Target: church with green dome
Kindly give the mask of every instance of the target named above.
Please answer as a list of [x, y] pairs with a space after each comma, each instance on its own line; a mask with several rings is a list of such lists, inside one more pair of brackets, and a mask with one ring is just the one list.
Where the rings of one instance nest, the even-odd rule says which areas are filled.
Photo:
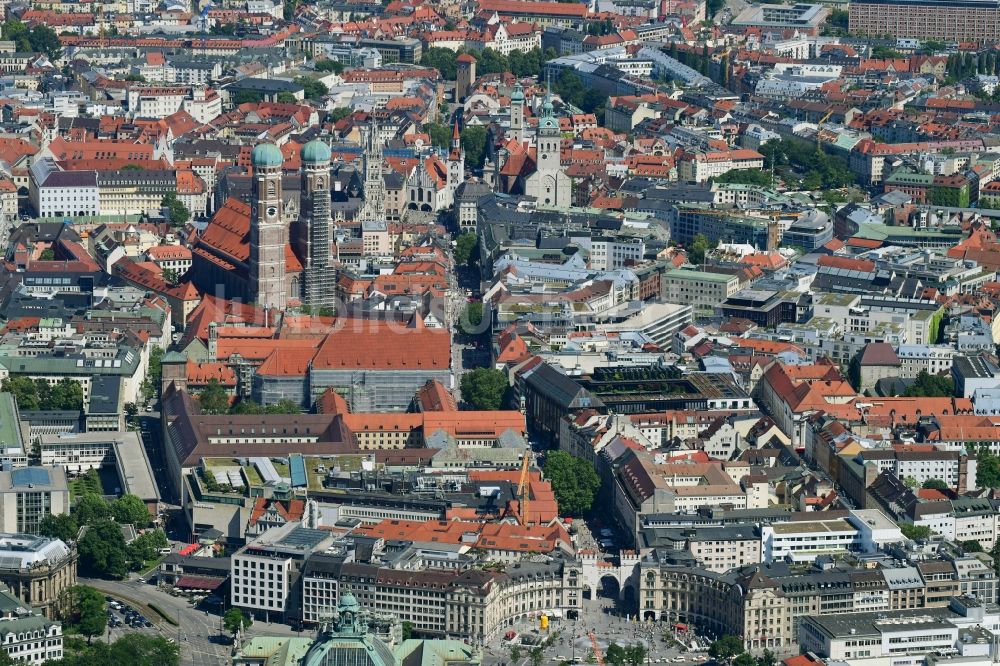
[[458, 640], [426, 639], [407, 639], [391, 645], [371, 632], [371, 623], [373, 619], [350, 592], [345, 592], [340, 598], [337, 606], [321, 624], [315, 638], [297, 637], [255, 637], [245, 644], [234, 657], [233, 664], [265, 664], [269, 666], [478, 666], [481, 662], [481, 651]]

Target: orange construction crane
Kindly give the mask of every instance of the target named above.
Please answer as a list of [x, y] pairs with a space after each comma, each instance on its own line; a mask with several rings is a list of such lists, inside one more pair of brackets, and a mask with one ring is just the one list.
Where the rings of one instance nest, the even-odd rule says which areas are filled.
[[592, 643], [592, 649], [598, 666], [605, 666], [604, 661], [603, 655], [599, 646], [595, 633], [592, 631], [587, 633]]
[[517, 493], [519, 504], [519, 518], [522, 525], [527, 525], [530, 488], [530, 478], [529, 474], [530, 460], [530, 450], [526, 448], [523, 458]]

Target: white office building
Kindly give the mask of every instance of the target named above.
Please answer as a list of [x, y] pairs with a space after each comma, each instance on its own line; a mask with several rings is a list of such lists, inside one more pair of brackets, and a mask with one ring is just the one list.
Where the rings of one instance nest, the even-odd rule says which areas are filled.
[[304, 528], [297, 522], [291, 522], [282, 526], [270, 529], [233, 554], [231, 562], [231, 604], [268, 621], [285, 619], [289, 600], [305, 561], [312, 553], [327, 549], [334, 539], [329, 531]]
[[963, 664], [991, 664], [991, 647], [1000, 628], [1000, 614], [995, 604], [985, 604], [967, 597], [955, 597], [948, 607], [862, 613], [807, 616], [800, 617], [799, 636], [802, 653], [810, 652], [827, 661], [845, 661], [855, 666], [872, 666], [886, 664], [923, 664], [925, 654], [953, 655]]
[[96, 170], [61, 171], [53, 160], [47, 158], [36, 162], [30, 169], [29, 186], [29, 198], [39, 217], [62, 217], [95, 216], [100, 213], [100, 201]]

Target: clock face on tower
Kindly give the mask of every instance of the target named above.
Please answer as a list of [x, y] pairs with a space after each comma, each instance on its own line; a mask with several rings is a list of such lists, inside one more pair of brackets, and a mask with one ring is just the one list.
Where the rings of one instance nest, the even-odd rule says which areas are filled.
[[266, 210], [266, 218], [273, 219], [277, 214], [277, 208], [273, 206], [269, 206]]

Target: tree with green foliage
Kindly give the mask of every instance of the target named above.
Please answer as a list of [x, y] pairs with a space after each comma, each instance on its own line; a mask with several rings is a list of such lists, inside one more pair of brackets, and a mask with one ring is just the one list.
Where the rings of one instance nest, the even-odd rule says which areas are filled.
[[259, 103], [263, 100], [263, 96], [259, 92], [251, 90], [239, 90], [233, 99], [235, 105], [238, 106], [248, 103]]
[[757, 660], [757, 666], [775, 666], [776, 662], [776, 655], [770, 650], [765, 648], [762, 654]]
[[516, 663], [520, 660], [522, 655], [520, 647], [518, 644], [512, 644], [509, 649], [510, 653], [511, 660]]
[[183, 227], [191, 218], [190, 212], [183, 202], [182, 203], [174, 192], [169, 192], [161, 199], [161, 207], [167, 210], [167, 218], [172, 226], [177, 227]]
[[[936, 40], [924, 40], [921, 44], [921, 51], [927, 55], [935, 55], [940, 52], [946, 50], [947, 46], [944, 42]], [[987, 70], [992, 72], [992, 69]]]
[[462, 331], [470, 335], [474, 335], [482, 332], [481, 326], [484, 312], [483, 304], [480, 300], [466, 304], [461, 322]]
[[510, 69], [508, 58], [499, 52], [489, 48], [487, 48], [478, 53], [472, 53], [477, 60], [477, 74], [482, 75], [508, 72]]
[[437, 148], [444, 149], [448, 149], [451, 144], [453, 129], [447, 125], [438, 123], [425, 123], [424, 128], [430, 137], [432, 145]]
[[949, 490], [949, 487], [946, 482], [940, 479], [936, 478], [931, 478], [924, 481], [921, 487], [924, 489], [930, 489], [934, 490], [943, 491]]
[[35, 383], [31, 378], [24, 376], [11, 376], [4, 379], [2, 383], [2, 390], [12, 394], [18, 406], [21, 411], [33, 411], [39, 409], [39, 400]]
[[20, 51], [30, 51], [30, 45], [27, 39], [28, 29], [25, 24], [14, 18], [10, 18], [4, 22], [0, 28], [0, 36], [4, 40], [15, 42], [15, 48]]
[[712, 658], [729, 664], [736, 656], [744, 653], [745, 649], [742, 640], [735, 636], [729, 635], [724, 635], [710, 645], [709, 654]]
[[89, 643], [94, 636], [102, 636], [105, 630], [107, 620], [105, 602], [102, 594], [95, 588], [83, 585], [78, 585], [71, 588], [70, 593], [71, 604], [70, 609], [70, 624], [81, 634], [87, 637]]
[[281, 92], [277, 95], [276, 100], [278, 103], [289, 104], [296, 104], [299, 102], [296, 98], [292, 93], [286, 92]]
[[506, 394], [509, 388], [507, 375], [503, 371], [492, 368], [477, 368], [469, 372], [465, 373], [462, 377], [460, 385], [462, 400], [476, 410], [498, 410], [502, 408]]
[[547, 61], [558, 56], [551, 47], [545, 53], [538, 47], [525, 52], [517, 51], [512, 51], [507, 57], [508, 59], [509, 71], [518, 77], [531, 77], [540, 78], [543, 74], [544, 66]]
[[116, 664], [129, 664], [129, 666], [179, 666], [180, 660], [180, 648], [175, 642], [171, 641], [160, 635], [153, 635], [131, 632], [115, 641], [111, 646], [111, 652], [110, 659], [105, 663]]
[[611, 642], [608, 647], [604, 655], [604, 662], [613, 666], [625, 666], [627, 659], [627, 655], [626, 648], [623, 647], [614, 642]]
[[169, 546], [169, 542], [162, 529], [153, 529], [143, 533], [126, 546], [126, 555], [130, 569], [139, 570], [145, 567], [147, 563], [157, 558], [159, 550]]
[[457, 58], [459, 53], [450, 49], [438, 47], [432, 47], [423, 51], [420, 62], [422, 66], [436, 68], [440, 73], [443, 80], [450, 81], [454, 81], [457, 76]]
[[203, 413], [208, 414], [223, 414], [229, 411], [229, 395], [216, 378], [211, 378], [199, 394], [198, 399], [199, 404]]
[[848, 366], [848, 371], [847, 376], [850, 384], [855, 391], [861, 391], [861, 359], [863, 352], [863, 350], [855, 354], [850, 360]]
[[600, 487], [600, 480], [592, 464], [582, 458], [578, 458], [564, 451], [551, 451], [546, 456], [544, 467], [545, 477], [551, 484], [561, 515], [568, 516], [581, 516], [589, 511]]
[[39, 524], [39, 533], [40, 535], [62, 540], [67, 543], [75, 540], [78, 532], [78, 526], [76, 520], [72, 514], [51, 514], [44, 517]]
[[239, 631], [252, 625], [253, 617], [238, 608], [230, 608], [225, 613], [223, 617], [223, 625], [228, 632], [235, 635]]
[[337, 122], [349, 116], [353, 113], [352, 109], [345, 107], [336, 107], [329, 112], [330, 121]]
[[993, 561], [993, 568], [996, 575], [1000, 577], [1000, 539], [997, 539], [989, 553]]
[[40, 261], [51, 261], [55, 260], [55, 251], [51, 248], [46, 248], [40, 253], [39, 258]]
[[90, 575], [119, 579], [124, 578], [127, 573], [126, 546], [119, 524], [111, 520], [101, 520], [89, 526], [85, 534], [78, 543], [79, 563], [81, 568]]
[[247, 414], [264, 414], [264, 407], [255, 401], [248, 399], [241, 399], [234, 403], [228, 410], [230, 414], [242, 415]]
[[985, 552], [985, 550], [978, 540], [967, 540], [960, 542], [960, 546], [965, 553], [978, 553]]
[[249, 399], [242, 399], [237, 402], [229, 409], [229, 413], [234, 414], [297, 414], [302, 412], [302, 406], [290, 399], [283, 399], [276, 403], [268, 405], [261, 405]]
[[84, 643], [72, 644], [72, 638], [67, 636], [65, 655], [60, 659], [47, 661], [45, 666], [105, 666], [109, 664], [128, 664], [128, 666], [180, 666], [180, 650], [177, 644], [160, 635], [153, 635], [136, 632], [130, 632], [110, 645], [99, 641], [88, 645]]
[[464, 232], [456, 240], [456, 244], [453, 254], [454, 261], [457, 266], [469, 264], [474, 254], [478, 247], [478, 236], [473, 232]]
[[907, 387], [903, 395], [907, 397], [949, 397], [954, 395], [954, 381], [949, 377], [944, 376], [932, 375], [922, 369], [918, 374], [913, 384]]
[[757, 150], [764, 156], [764, 164], [769, 167], [773, 165], [775, 172], [792, 188], [819, 190], [836, 189], [855, 184], [856, 176], [851, 170], [845, 158], [828, 154], [816, 148], [815, 144], [795, 139], [783, 139], [776, 141], [768, 141]]
[[26, 52], [39, 52], [45, 54], [52, 62], [62, 57], [62, 46], [55, 30], [43, 24], [37, 24], [28, 29], [26, 25], [13, 18], [4, 22], [0, 28], [0, 32], [4, 40], [14, 41], [16, 50]]
[[472, 167], [478, 169], [482, 169], [486, 156], [486, 150], [487, 132], [485, 127], [478, 125], [468, 125], [462, 131], [460, 137], [461, 145], [466, 154], [466, 163]]
[[[986, 444], [982, 444], [978, 449], [977, 458], [977, 468], [976, 483], [977, 487], [984, 489], [991, 489], [1000, 487], [1000, 458], [994, 454]], [[969, 447], [973, 448], [970, 442]]]
[[344, 69], [344, 65], [338, 61], [330, 59], [323, 59], [315, 62], [314, 65], [316, 71], [323, 72], [332, 72], [338, 74], [342, 73]]
[[626, 663], [630, 666], [641, 666], [646, 662], [647, 656], [647, 648], [641, 643], [636, 643], [625, 648], [626, 656]]
[[155, 400], [158, 395], [162, 378], [162, 359], [165, 351], [158, 346], [153, 346], [150, 352], [147, 376], [143, 382], [141, 389], [144, 400], [148, 402]]
[[750, 654], [745, 652], [737, 656], [733, 661], [733, 666], [758, 666], [757, 659]]
[[[50, 395], [48, 400], [43, 402], [42, 409], [62, 410], [71, 411], [81, 410], [83, 406], [83, 391], [80, 383], [69, 378], [63, 378], [51, 387]], [[45, 402], [48, 403], [46, 407]]]
[[77, 498], [72, 510], [72, 515], [78, 526], [92, 525], [111, 518], [111, 508], [108, 502], [98, 495], [91, 493], [87, 493]]
[[725, 6], [725, 0], [707, 0], [706, 7], [706, 14], [709, 19], [713, 19], [718, 12]]
[[826, 24], [827, 28], [840, 32], [840, 34], [846, 34], [849, 28], [849, 11], [842, 9], [831, 9], [826, 18]]
[[713, 179], [715, 183], [726, 184], [742, 184], [753, 185], [761, 187], [770, 187], [772, 183], [772, 178], [770, 173], [766, 171], [757, 169], [732, 169]]
[[82, 409], [83, 403], [83, 395], [82, 386], [71, 378], [64, 378], [51, 387], [46, 380], [42, 379], [33, 380], [27, 377], [19, 376], [12, 376], [4, 379], [1, 390], [11, 392], [21, 410], [55, 410], [78, 411]]
[[541, 666], [544, 661], [544, 653], [542, 647], [538, 646], [533, 648], [529, 653], [529, 659], [532, 666]]
[[121, 524], [132, 524], [138, 529], [146, 528], [150, 521], [150, 517], [149, 512], [144, 502], [137, 496], [133, 494], [126, 494], [116, 500], [111, 505], [111, 512], [114, 519]]
[[304, 92], [306, 99], [319, 99], [327, 95], [329, 91], [326, 85], [319, 81], [308, 76], [299, 76], [294, 79], [294, 82], [300, 85], [304, 88]]
[[929, 527], [925, 526], [921, 526], [904, 523], [900, 523], [899, 526], [900, 530], [905, 537], [909, 539], [915, 540], [928, 539], [931, 535], [931, 531]]
[[702, 234], [697, 234], [687, 248], [687, 255], [689, 263], [695, 265], [699, 265], [705, 262], [706, 253], [717, 246], [717, 242], [711, 242]]
[[822, 197], [825, 203], [832, 205], [847, 202], [847, 196], [842, 192], [838, 190], [826, 190], [822, 192]]
[[402, 621], [401, 626], [402, 640], [408, 640], [414, 638], [414, 624], [409, 621]]
[[565, 70], [553, 84], [553, 89], [563, 101], [579, 108], [585, 113], [594, 113], [599, 119], [603, 119], [603, 110], [609, 95], [593, 87], [585, 86], [581, 78], [571, 70]]
[[912, 490], [917, 489], [918, 483], [917, 479], [912, 476], [906, 476], [903, 480], [903, 484], [908, 488]]
[[872, 57], [875, 59], [895, 59], [903, 57], [903, 54], [889, 47], [881, 45], [875, 45], [872, 49]]

